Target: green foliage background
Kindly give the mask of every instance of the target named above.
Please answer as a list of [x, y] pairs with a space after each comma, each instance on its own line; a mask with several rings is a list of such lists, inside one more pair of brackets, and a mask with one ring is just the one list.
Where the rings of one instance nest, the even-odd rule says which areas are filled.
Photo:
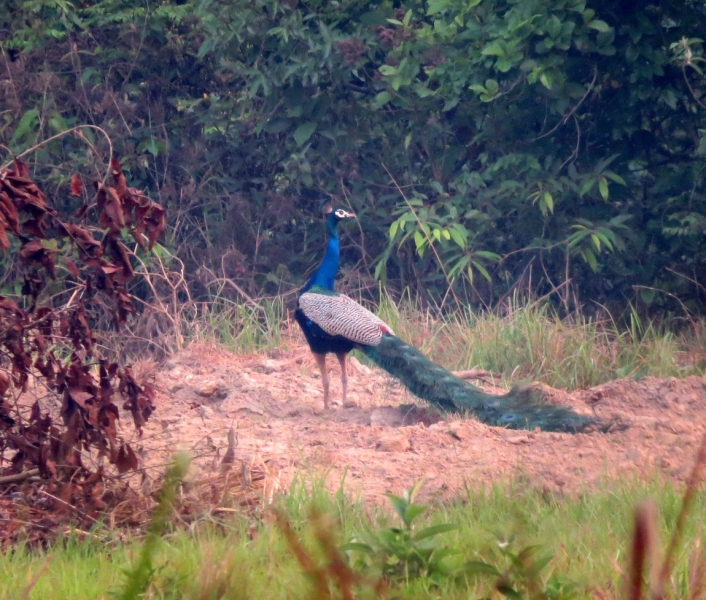
[[[277, 292], [300, 284], [322, 250], [323, 232], [317, 212], [322, 198], [332, 197], [358, 214], [360, 228], [343, 237], [345, 270], [373, 290], [375, 276], [393, 290], [410, 289], [437, 301], [447, 295], [450, 280], [457, 300], [490, 306], [516, 286], [542, 295], [571, 278], [581, 303], [620, 309], [628, 300], [658, 310], [703, 309], [706, 214], [704, 199], [705, 113], [701, 31], [706, 30], [706, 3], [702, 0], [603, 3], [580, 0], [440, 0], [397, 2], [266, 0], [167, 0], [157, 3], [116, 0], [8, 0], [0, 5], [0, 142], [16, 153], [77, 124], [90, 123], [106, 130], [133, 186], [144, 188], [168, 209], [170, 224], [167, 242], [186, 263], [194, 285], [205, 293], [214, 276], [231, 278], [252, 294]], [[68, 192], [70, 174], [83, 169], [102, 177], [101, 165], [82, 140], [66, 136], [32, 154], [36, 177], [62, 208], [73, 209]], [[107, 158], [107, 141], [87, 131], [88, 140]]]

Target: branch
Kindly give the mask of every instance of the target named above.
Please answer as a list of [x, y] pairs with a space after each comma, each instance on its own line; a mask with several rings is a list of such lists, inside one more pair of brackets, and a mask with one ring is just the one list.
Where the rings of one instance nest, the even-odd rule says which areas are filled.
[[594, 74], [593, 79], [586, 92], [580, 100], [574, 107], [574, 108], [565, 115], [562, 118], [552, 130], [535, 138], [535, 139], [531, 141], [537, 141], [546, 137], [547, 137], [553, 133], [560, 127], [564, 125], [568, 120], [578, 109], [586, 99], [592, 90], [594, 85], [597, 78], [597, 68], [594, 64]]
[[685, 67], [687, 67], [685, 63], [682, 67], [682, 71], [684, 79], [693, 98], [701, 107], [706, 109], [706, 105], [700, 101], [697, 97], [695, 92], [690, 83], [687, 76]]
[[23, 472], [6, 476], [0, 477], [0, 485], [3, 485], [20, 482], [35, 476], [39, 474], [39, 468], [34, 468]]
[[102, 182], [104, 185], [111, 172], [110, 160], [113, 156], [113, 147], [111, 139], [105, 130], [97, 126], [91, 125], [79, 125], [44, 140], [41, 142], [25, 150], [18, 155], [13, 157], [13, 160], [7, 162], [0, 167], [0, 171], [8, 169], [12, 164], [13, 161], [32, 153], [45, 145], [70, 133], [75, 133], [81, 139], [85, 141], [100, 160], [103, 160], [95, 148], [83, 134], [81, 129], [93, 129], [101, 133], [107, 140], [109, 147], [109, 157], [107, 170]]

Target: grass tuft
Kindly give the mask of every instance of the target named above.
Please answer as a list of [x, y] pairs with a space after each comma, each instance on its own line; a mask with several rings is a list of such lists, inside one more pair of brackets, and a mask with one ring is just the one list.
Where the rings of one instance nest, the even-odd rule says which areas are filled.
[[241, 304], [222, 298], [217, 298], [202, 307], [198, 315], [189, 325], [184, 327], [186, 340], [204, 342], [215, 341], [223, 345], [230, 351], [237, 354], [247, 354], [274, 349], [282, 345], [282, 337], [286, 320], [286, 309], [281, 298], [259, 300], [257, 305]]

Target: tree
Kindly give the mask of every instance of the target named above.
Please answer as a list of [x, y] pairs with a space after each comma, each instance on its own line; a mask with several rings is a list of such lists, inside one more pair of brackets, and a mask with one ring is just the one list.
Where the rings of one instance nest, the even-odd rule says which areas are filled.
[[[693, 309], [701, 308], [704, 255], [702, 192], [703, 114], [699, 32], [706, 24], [704, 2], [637, 3], [626, 0], [609, 5], [576, 0], [436, 0], [401, 3], [341, 2], [170, 2], [137, 8], [130, 2], [103, 0], [90, 5], [77, 2], [10, 3], [0, 10], [8, 85], [0, 91], [11, 111], [5, 114], [4, 142], [16, 152], [53, 132], [83, 121], [102, 126], [115, 140], [127, 174], [167, 206], [171, 221], [169, 240], [194, 272], [202, 263], [240, 281], [252, 293], [300, 284], [321, 248], [321, 228], [316, 216], [320, 196], [332, 195], [356, 210], [364, 237], [351, 234], [343, 256], [397, 289], [407, 286], [439, 300], [452, 284], [456, 298], [490, 305], [517, 284], [545, 294], [569, 276], [584, 299], [619, 306], [641, 289], [640, 301], [669, 310], [672, 293]], [[59, 186], [68, 185], [66, 163], [82, 159], [72, 140], [47, 145], [35, 166]]]

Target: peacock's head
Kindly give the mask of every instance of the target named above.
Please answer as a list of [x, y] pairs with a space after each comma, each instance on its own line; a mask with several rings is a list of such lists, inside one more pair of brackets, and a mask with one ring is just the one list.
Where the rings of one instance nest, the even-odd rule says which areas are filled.
[[326, 216], [328, 220], [335, 224], [342, 220], [355, 217], [355, 214], [347, 211], [341, 208], [334, 208], [334, 207], [330, 200], [326, 200], [322, 205], [322, 213]]

